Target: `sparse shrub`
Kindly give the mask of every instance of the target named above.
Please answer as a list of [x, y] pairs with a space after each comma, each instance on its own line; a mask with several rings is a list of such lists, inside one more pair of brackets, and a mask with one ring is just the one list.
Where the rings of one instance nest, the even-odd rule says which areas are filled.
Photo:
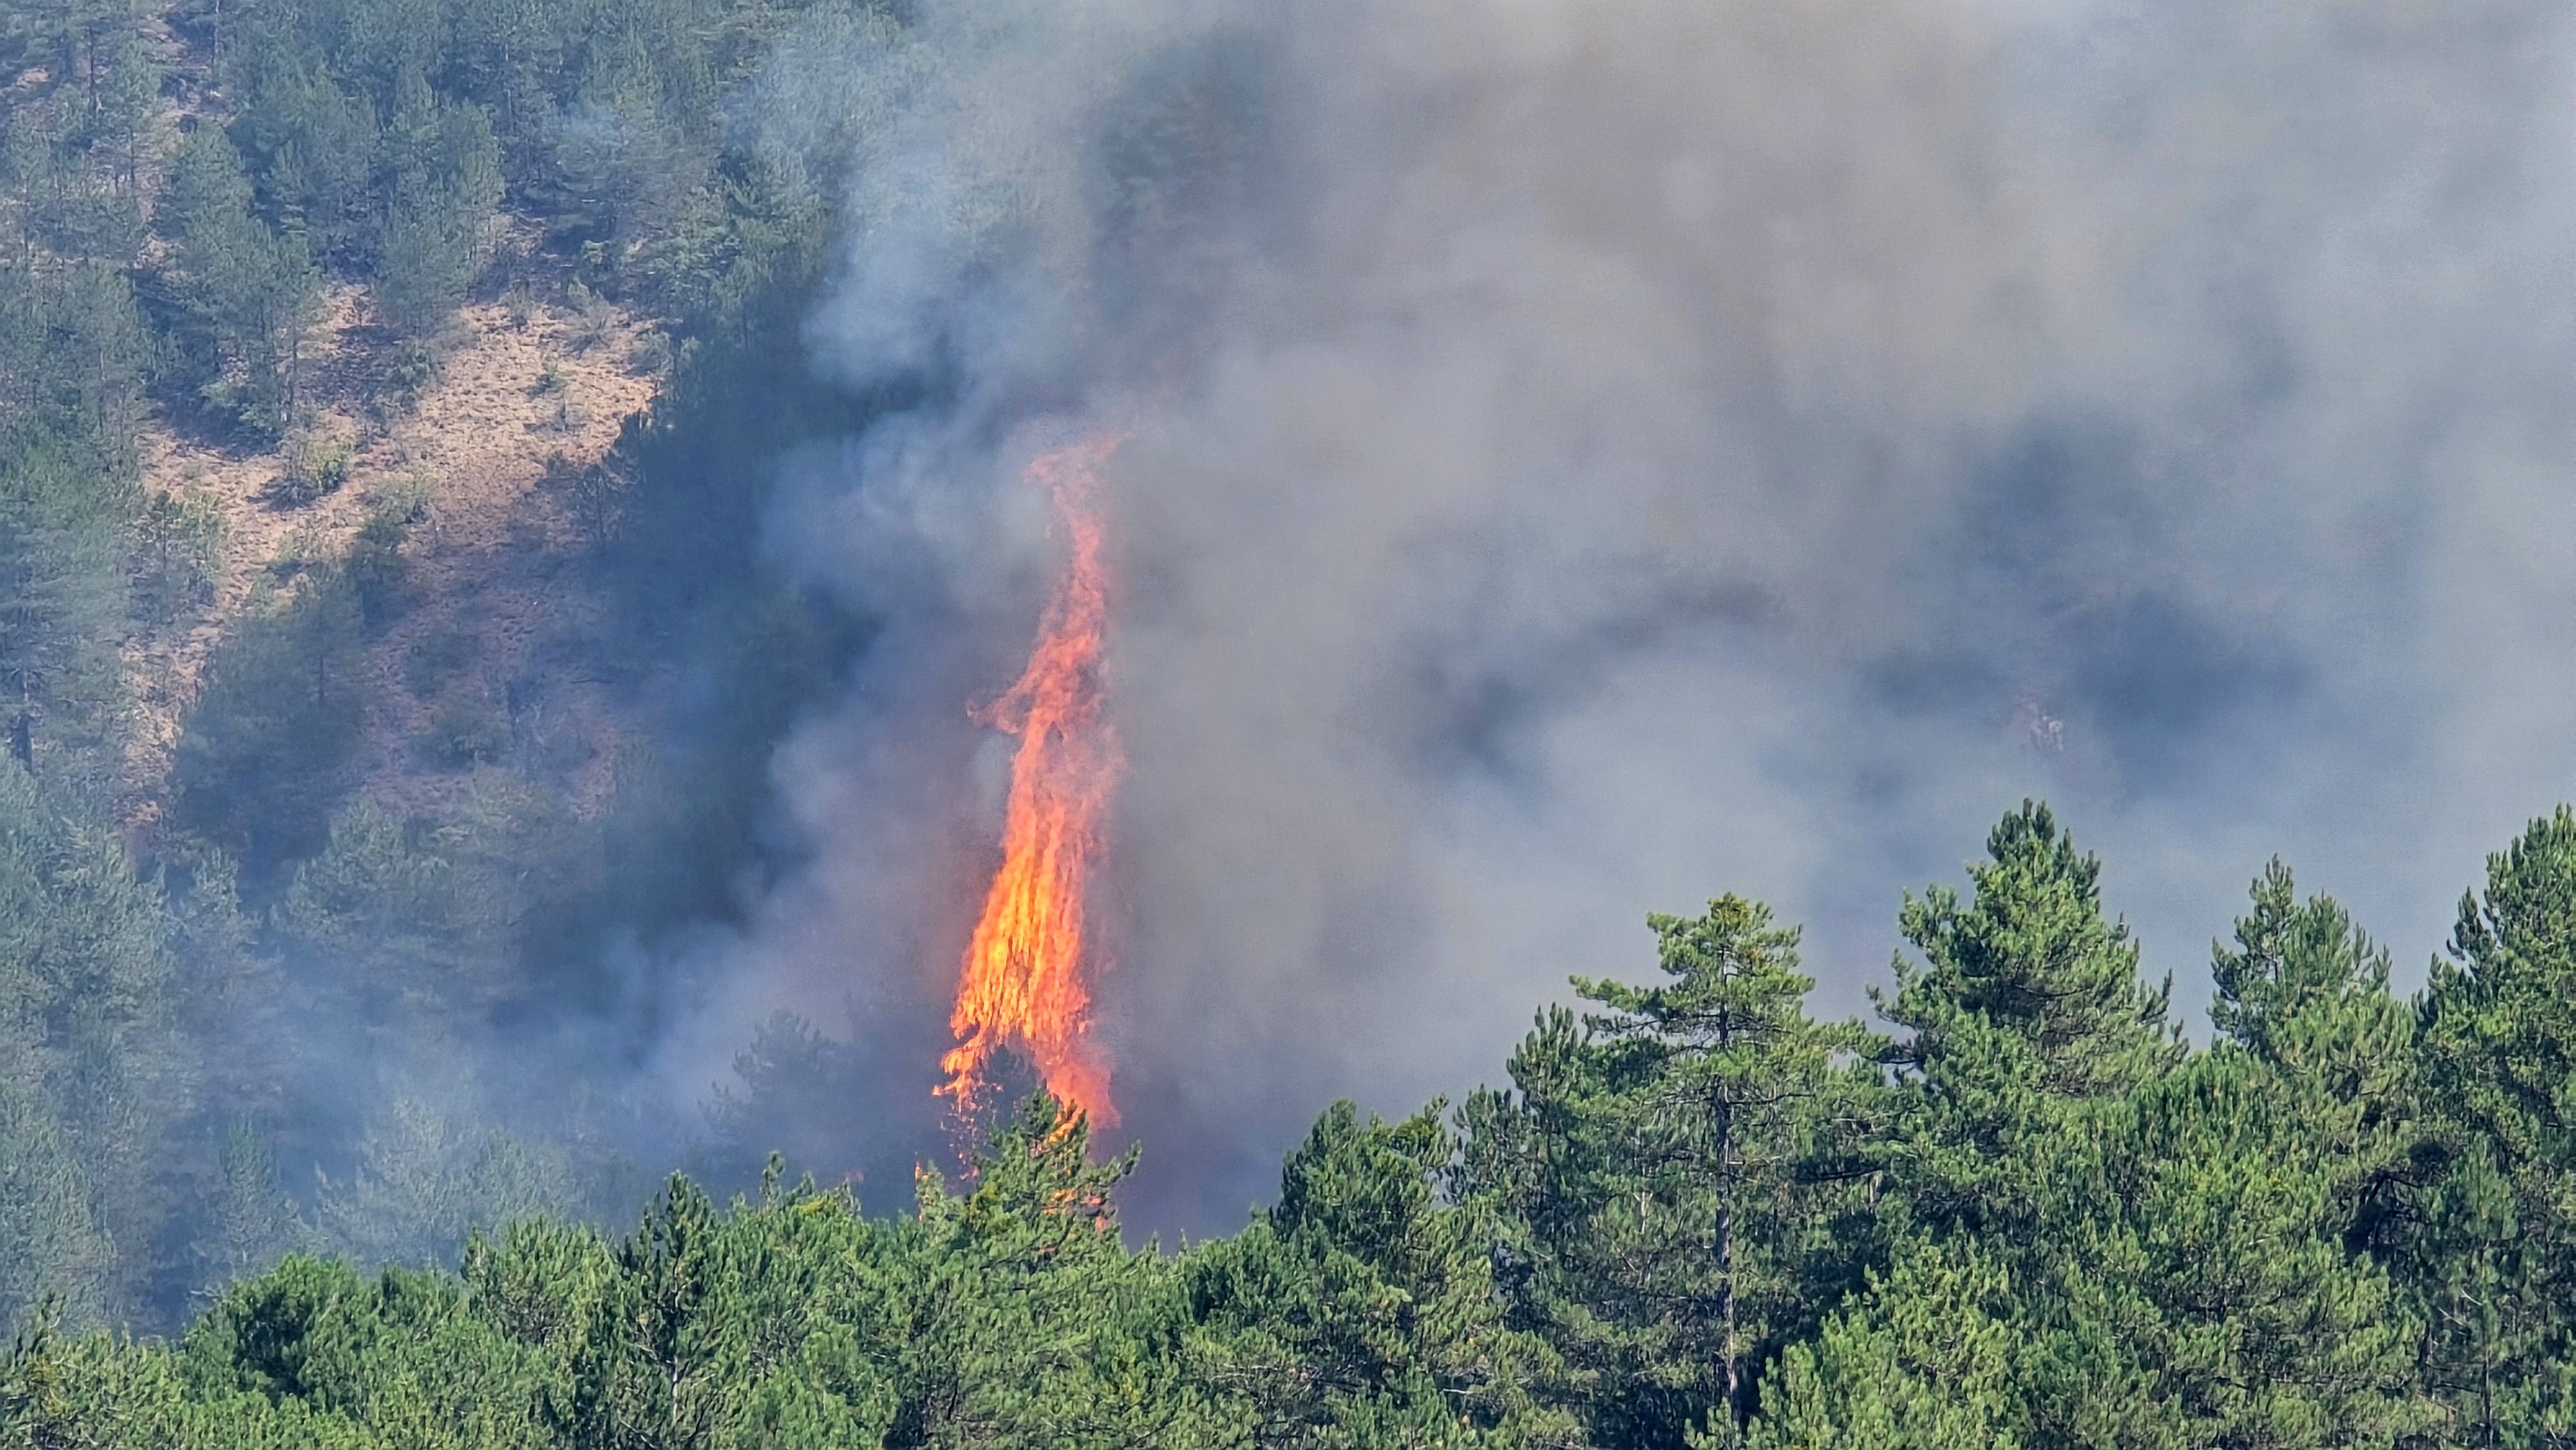
[[669, 368], [673, 360], [673, 351], [669, 335], [656, 327], [639, 333], [630, 346], [626, 359], [629, 370], [641, 375], [658, 376]]
[[397, 344], [394, 360], [386, 376], [388, 390], [402, 397], [405, 402], [415, 401], [436, 379], [440, 365], [438, 351], [428, 339], [410, 336]]
[[569, 376], [558, 361], [548, 360], [541, 371], [534, 387], [534, 392], [541, 396], [564, 392], [569, 387]]
[[310, 570], [326, 568], [335, 554], [320, 528], [310, 519], [293, 530], [281, 541], [263, 569], [264, 577], [254, 582], [255, 599], [263, 604], [271, 600], [276, 587]]
[[399, 549], [412, 521], [409, 504], [380, 502], [352, 541], [345, 566], [367, 626], [378, 630], [397, 616], [404, 601], [403, 588], [407, 575], [407, 564]]
[[303, 506], [337, 491], [348, 479], [354, 459], [354, 446], [345, 438], [316, 439], [309, 436], [291, 440], [286, 452], [286, 466], [276, 486], [276, 493], [289, 504]]
[[368, 499], [376, 511], [398, 517], [403, 524], [417, 524], [426, 520], [436, 491], [433, 481], [424, 474], [412, 472], [392, 476], [370, 487]]
[[499, 759], [509, 743], [510, 727], [505, 714], [488, 700], [482, 690], [470, 686], [449, 691], [432, 711], [429, 731], [423, 742], [423, 753], [432, 764], [449, 769], [461, 769]]
[[385, 372], [382, 386], [371, 393], [366, 402], [367, 410], [381, 430], [417, 409], [423, 395], [434, 385], [442, 370], [443, 352], [451, 345], [459, 329], [452, 316], [441, 327], [439, 336], [407, 336], [396, 344], [394, 356]]
[[566, 303], [574, 318], [567, 334], [574, 348], [585, 352], [604, 343], [612, 330], [615, 318], [613, 307], [594, 290], [575, 278], [566, 285]]

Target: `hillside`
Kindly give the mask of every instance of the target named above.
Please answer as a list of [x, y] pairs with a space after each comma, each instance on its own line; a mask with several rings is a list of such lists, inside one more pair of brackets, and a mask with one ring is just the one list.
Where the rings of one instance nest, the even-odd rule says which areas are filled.
[[[569, 562], [596, 542], [605, 466], [624, 424], [650, 407], [661, 357], [636, 358], [645, 323], [584, 289], [581, 308], [566, 300], [571, 269], [530, 256], [524, 226], [505, 238], [518, 251], [496, 260], [481, 291], [500, 294], [460, 307], [431, 377], [415, 394], [388, 399], [392, 341], [373, 320], [365, 286], [334, 287], [314, 337], [314, 412], [301, 438], [262, 445], [216, 444], [154, 417], [141, 430], [142, 487], [154, 497], [211, 502], [221, 523], [213, 595], [196, 617], [134, 643], [127, 656], [140, 720], [130, 743], [129, 824], [142, 828], [158, 815], [173, 747], [210, 655], [248, 607], [269, 607], [309, 563], [345, 559], [369, 520], [388, 511], [401, 515], [405, 610], [370, 646], [361, 791], [407, 814], [436, 813], [455, 789], [454, 760], [488, 747], [482, 737], [511, 727], [542, 731], [541, 754], [571, 764], [575, 800], [594, 810], [609, 791], [615, 714], [581, 661], [580, 639], [597, 635], [603, 602]], [[316, 499], [294, 499], [288, 477], [298, 450], [347, 450], [346, 478]]]
[[[121, 817], [141, 841], [165, 812], [172, 754], [210, 658], [247, 609], [273, 606], [311, 564], [345, 559], [371, 517], [399, 512], [406, 609], [372, 645], [360, 791], [410, 815], [451, 805], [459, 752], [470, 761], [495, 729], [541, 729], [545, 756], [568, 765], [578, 806], [593, 811], [606, 799], [616, 724], [571, 641], [598, 629], [602, 601], [567, 568], [567, 559], [600, 541], [606, 457], [627, 421], [647, 411], [670, 351], [661, 333], [639, 354], [649, 322], [576, 281], [574, 261], [547, 252], [542, 221], [503, 213], [479, 226], [472, 294], [422, 347], [390, 327], [367, 280], [330, 280], [300, 341], [309, 373], [302, 413], [291, 434], [264, 438], [211, 429], [164, 404], [142, 418], [135, 440], [146, 506], [211, 512], [216, 546], [205, 563], [211, 585], [197, 605], [128, 640], [124, 652], [132, 710]], [[162, 94], [138, 136], [138, 189], [151, 193], [185, 132], [229, 119], [215, 53], [220, 34], [182, 6], [143, 15], [138, 34], [163, 68]], [[336, 475], [320, 493], [292, 477], [317, 454]], [[23, 95], [44, 91], [49, 75], [33, 66], [15, 84]]]
[[0, 1450], [2576, 1450], [2576, 815], [2563, 786], [2569, 351], [2553, 192], [2576, 25], [2558, 11], [1920, 5], [1181, 5], [993, 0], [43, 0], [0, 9]]
[[[448, 1255], [503, 1203], [587, 1218], [632, 1198], [631, 1141], [688, 1152], [695, 1132], [617, 1097], [644, 1016], [618, 1027], [603, 1003], [648, 1005], [666, 971], [656, 935], [720, 917], [759, 858], [760, 772], [783, 722], [829, 680], [850, 623], [762, 575], [755, 541], [771, 451], [834, 419], [771, 319], [797, 315], [820, 270], [829, 200], [783, 152], [755, 159], [724, 111], [795, 10], [727, 1], [662, 13], [583, 5], [390, 23], [391, 11], [312, 0], [254, 8], [184, 1], [12, 15], [0, 39], [0, 751], [0, 1040], [0, 1310], [11, 1316], [53, 1293], [85, 1321], [175, 1326], [196, 1294], [295, 1245], [386, 1260]], [[587, 1024], [584, 1051], [531, 1057], [509, 1039], [548, 1021]]]

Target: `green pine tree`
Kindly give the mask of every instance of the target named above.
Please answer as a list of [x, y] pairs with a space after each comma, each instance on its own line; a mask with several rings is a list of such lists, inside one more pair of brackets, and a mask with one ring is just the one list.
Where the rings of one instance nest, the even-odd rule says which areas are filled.
[[1878, 1094], [1874, 1042], [1856, 1023], [1816, 1023], [1802, 1007], [1813, 980], [1797, 972], [1796, 931], [1775, 927], [1766, 907], [1729, 895], [1695, 918], [1651, 917], [1666, 980], [1645, 988], [1576, 978], [1578, 993], [1610, 1010], [1575, 1025], [1569, 1013], [1550, 1011], [1511, 1062], [1516, 1094], [1478, 1094], [1463, 1115], [1471, 1130], [1464, 1181], [1518, 1229], [1511, 1301], [1566, 1357], [1574, 1373], [1560, 1392], [1580, 1406], [1592, 1436], [1605, 1444], [1674, 1444], [1691, 1425], [1735, 1422], [1749, 1407], [1761, 1364], [1806, 1330], [1848, 1277], [1868, 1238], [1855, 1180], [1844, 1175]]
[[[2000, 1266], [1966, 1248], [1946, 1252], [1926, 1247], [1906, 1254], [1884, 1276], [1872, 1273], [1866, 1295], [1828, 1320], [1815, 1340], [1790, 1347], [1765, 1384], [1762, 1411], [1745, 1442], [1751, 1450], [1835, 1450], [1863, 1445], [1891, 1450], [2015, 1450], [2028, 1442], [2014, 1369], [2024, 1354], [2009, 1277]], [[1697, 1442], [1713, 1447], [1727, 1442], [1712, 1434]]]
[[2433, 1328], [2428, 1378], [2454, 1419], [2459, 1444], [2576, 1445], [2576, 1171], [2576, 813], [2562, 806], [2489, 861], [2485, 891], [2463, 898], [2447, 960], [2436, 960], [2418, 1011], [2426, 1106], [2445, 1164], [2414, 1199], [2420, 1234], [2408, 1248], [2410, 1273]]
[[1492, 1278], [1496, 1229], [1482, 1205], [1441, 1203], [1438, 1188], [1452, 1173], [1456, 1145], [1440, 1124], [1441, 1103], [1397, 1124], [1362, 1118], [1351, 1103], [1329, 1107], [1283, 1168], [1280, 1200], [1235, 1238], [1207, 1245], [1183, 1264], [1190, 1311], [1206, 1345], [1211, 1379], [1242, 1394], [1250, 1444], [1261, 1447], [1500, 1446], [1558, 1443], [1572, 1430], [1562, 1416], [1534, 1403], [1529, 1392], [1541, 1346], [1505, 1323]]
[[374, 277], [377, 308], [389, 324], [406, 335], [423, 336], [441, 326], [464, 298], [483, 259], [483, 227], [499, 202], [502, 186], [498, 149], [488, 118], [479, 106], [439, 102], [417, 70], [404, 70], [398, 83], [396, 106], [386, 126], [381, 191], [387, 211]]
[[206, 400], [266, 436], [280, 436], [302, 415], [304, 374], [309, 352], [308, 334], [319, 316], [321, 279], [301, 232], [277, 229], [253, 213], [254, 189], [240, 155], [223, 132], [202, 126], [188, 136], [172, 159], [167, 194], [156, 220], [173, 242], [166, 280], [186, 319], [174, 341], [188, 376]]
[[2098, 858], [2078, 850], [2045, 805], [2027, 802], [1991, 831], [1986, 862], [1971, 864], [1972, 898], [1938, 885], [1905, 902], [1899, 917], [1903, 937], [1923, 954], [1920, 965], [1898, 957], [1893, 997], [1871, 989], [1884, 1017], [1906, 1032], [1887, 1057], [1912, 1089], [1899, 1145], [1912, 1211], [1929, 1224], [2005, 1233], [2028, 1228], [2036, 1211], [2034, 1145], [2088, 1104], [2115, 1098], [2180, 1060], [2182, 1046], [2168, 1014], [2170, 982], [2151, 989], [2139, 979], [2139, 952], [2126, 927], [2102, 914]]

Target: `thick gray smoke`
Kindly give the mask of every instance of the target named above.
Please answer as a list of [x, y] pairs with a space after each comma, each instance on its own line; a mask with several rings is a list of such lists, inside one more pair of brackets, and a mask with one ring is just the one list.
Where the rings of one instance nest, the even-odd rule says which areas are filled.
[[2108, 861], [2108, 891], [2196, 1007], [2207, 951], [2269, 853], [2351, 902], [2417, 971], [2485, 852], [2570, 790], [2576, 646], [2574, 14], [2536, 0], [2019, 5], [1997, 0], [1312, 0], [1300, 3], [924, 4], [909, 26], [820, 25], [771, 78], [768, 122], [839, 150], [856, 179], [847, 274], [810, 329], [818, 364], [857, 387], [929, 375], [931, 400], [796, 468], [779, 555], [888, 622], [842, 709], [790, 743], [775, 776], [814, 864], [771, 896], [667, 1070], [697, 1088], [762, 1012], [788, 1005], [855, 1032], [908, 1103], [944, 1044], [938, 1010], [990, 856], [1003, 754], [965, 716], [1015, 671], [1055, 556], [1019, 467], [1044, 442], [1109, 418], [1139, 426], [1110, 483], [1122, 592], [1110, 683], [1130, 759], [1106, 901], [1116, 956], [1102, 1015], [1155, 1222], [1222, 1228], [1267, 1186], [1279, 1152], [1331, 1095], [1393, 1110], [1494, 1077], [1530, 1011], [1574, 973], [1648, 972], [1642, 915], [1737, 889], [1804, 921], [1824, 1008], [1854, 1011], [1885, 968], [1899, 890], [1956, 877], [1995, 814], [2040, 794]]

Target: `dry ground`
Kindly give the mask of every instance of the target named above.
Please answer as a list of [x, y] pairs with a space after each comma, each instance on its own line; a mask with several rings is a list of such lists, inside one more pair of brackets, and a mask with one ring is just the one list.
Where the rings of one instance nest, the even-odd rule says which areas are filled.
[[533, 276], [519, 237], [521, 283], [506, 296], [467, 305], [433, 382], [390, 422], [371, 415], [392, 341], [372, 325], [365, 289], [335, 284], [315, 340], [318, 405], [307, 434], [356, 445], [346, 485], [310, 504], [287, 504], [276, 489], [289, 464], [285, 450], [248, 451], [207, 443], [155, 424], [143, 437], [145, 487], [168, 494], [205, 489], [227, 522], [217, 598], [199, 617], [131, 646], [128, 661], [141, 721], [130, 763], [129, 825], [153, 820], [180, 723], [226, 630], [292, 583], [301, 562], [340, 558], [374, 509], [394, 497], [426, 495], [426, 513], [404, 539], [408, 608], [370, 647], [376, 676], [361, 756], [368, 791], [400, 811], [434, 810], [459, 787], [458, 759], [427, 742], [441, 724], [460, 719], [505, 723], [513, 747], [539, 755], [584, 810], [605, 799], [617, 735], [604, 684], [584, 672], [575, 643], [599, 622], [601, 604], [571, 566], [583, 542], [568, 482], [606, 457], [625, 418], [649, 406], [656, 382], [629, 364], [641, 323], [619, 310], [594, 307], [588, 319], [566, 304], [560, 278]]

